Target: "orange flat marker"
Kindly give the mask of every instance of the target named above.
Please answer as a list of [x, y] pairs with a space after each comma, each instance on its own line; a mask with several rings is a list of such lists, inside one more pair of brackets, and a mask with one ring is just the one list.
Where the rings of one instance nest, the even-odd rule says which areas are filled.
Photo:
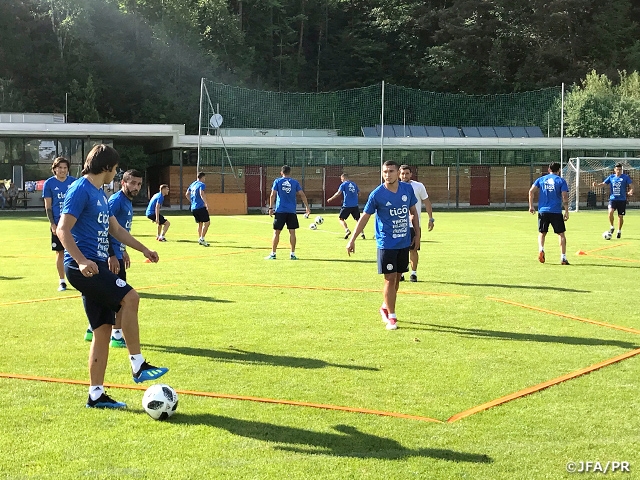
[[580, 370], [567, 374], [557, 378], [516, 392], [499, 398], [454, 415], [447, 420], [447, 423], [452, 423], [480, 412], [505, 403], [531, 394], [558, 384], [586, 374], [596, 370], [627, 359], [636, 355], [640, 354], [640, 348], [621, 355]]
[[[380, 289], [358, 289], [338, 287], [305, 286], [297, 285], [284, 285], [262, 284], [236, 283], [231, 283], [213, 282], [208, 285], [221, 286], [232, 286], [247, 287], [272, 288], [295, 289], [310, 290], [333, 291], [380, 293]], [[437, 296], [463, 298], [468, 298], [468, 295], [455, 294], [449, 293], [426, 292], [412, 291], [404, 291], [400, 290], [397, 294]]]
[[640, 334], [640, 330], [632, 329], [634, 328], [620, 326], [588, 319], [572, 315], [541, 308], [493, 297], [486, 297], [487, 299], [499, 302], [524, 308], [549, 314], [561, 317], [579, 321], [605, 327], [628, 332], [626, 333]]
[[[360, 413], [414, 420], [436, 423], [444, 423], [442, 421], [428, 417], [392, 412], [374, 410], [354, 407], [350, 407], [285, 400], [274, 399], [207, 392], [204, 392], [175, 389], [178, 394], [225, 399], [249, 401], [267, 403], [306, 407], [341, 411], [353, 413]], [[88, 386], [90, 382], [78, 380], [44, 377], [5, 373], [0, 373], [0, 378], [27, 380]], [[104, 387], [144, 391], [149, 386], [127, 385], [113, 384], [105, 383]]]
[[578, 250], [580, 251], [576, 252], [576, 255], [586, 255], [588, 254], [584, 251], [582, 250]]

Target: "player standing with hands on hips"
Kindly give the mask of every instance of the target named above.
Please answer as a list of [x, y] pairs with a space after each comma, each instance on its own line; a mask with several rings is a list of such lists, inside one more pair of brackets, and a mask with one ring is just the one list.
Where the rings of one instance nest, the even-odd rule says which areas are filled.
[[94, 146], [87, 156], [82, 173], [83, 177], [75, 181], [67, 192], [57, 233], [66, 251], [64, 259], [66, 276], [72, 286], [81, 292], [86, 314], [94, 333], [89, 355], [89, 374], [90, 378], [89, 397], [85, 407], [96, 408], [125, 408], [126, 404], [114, 400], [104, 391], [104, 379], [108, 359], [111, 330], [115, 320], [115, 313], [122, 311], [122, 327], [128, 351], [134, 382], [138, 383], [159, 378], [167, 372], [168, 368], [151, 366], [141, 355], [138, 319], [139, 295], [130, 285], [108, 269], [109, 234], [125, 245], [143, 253], [145, 257], [156, 263], [159, 259], [158, 254], [144, 246], [122, 227], [111, 213], [102, 187], [113, 180], [120, 157], [112, 147], [103, 144]]
[[398, 164], [394, 161], [387, 161], [383, 163], [382, 174], [384, 183], [372, 191], [364, 208], [364, 212], [357, 224], [351, 238], [346, 247], [348, 254], [355, 253], [355, 242], [357, 238], [363, 231], [372, 214], [376, 213], [375, 234], [377, 244], [378, 274], [384, 274], [383, 301], [380, 312], [388, 330], [397, 330], [396, 300], [401, 275], [408, 271], [409, 261], [409, 249], [411, 245], [410, 230], [410, 222], [415, 230], [414, 246], [419, 249], [421, 233], [416, 209], [417, 199], [412, 188], [409, 184], [399, 181], [399, 175]]

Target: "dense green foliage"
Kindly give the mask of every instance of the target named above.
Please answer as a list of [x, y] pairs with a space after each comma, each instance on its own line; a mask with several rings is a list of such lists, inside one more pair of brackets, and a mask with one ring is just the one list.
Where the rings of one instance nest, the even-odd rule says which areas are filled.
[[592, 69], [613, 78], [618, 71], [640, 71], [640, 6], [630, 0], [491, 0], [26, 0], [0, 1], [0, 111], [65, 112], [65, 93], [68, 97], [69, 121], [148, 122], [185, 123], [189, 132], [196, 130], [200, 77], [232, 84], [282, 91], [316, 92], [364, 86], [383, 80], [393, 84], [433, 91], [478, 94], [524, 91], [567, 83], [578, 84]]

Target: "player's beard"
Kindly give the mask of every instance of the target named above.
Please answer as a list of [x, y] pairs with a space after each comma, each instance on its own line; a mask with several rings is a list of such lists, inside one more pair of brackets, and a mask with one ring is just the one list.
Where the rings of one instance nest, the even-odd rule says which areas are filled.
[[140, 192], [138, 191], [136, 191], [136, 192], [132, 194], [132, 192], [125, 186], [123, 189], [123, 191], [127, 197], [131, 200]]

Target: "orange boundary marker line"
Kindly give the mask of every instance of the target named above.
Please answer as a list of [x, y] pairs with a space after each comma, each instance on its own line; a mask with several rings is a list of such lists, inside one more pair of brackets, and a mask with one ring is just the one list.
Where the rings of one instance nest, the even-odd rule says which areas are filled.
[[561, 317], [575, 320], [583, 322], [627, 332], [627, 333], [640, 334], [640, 330], [632, 329], [634, 328], [620, 326], [603, 322], [596, 321], [576, 316], [528, 305], [493, 297], [486, 297], [487, 299], [532, 310], [541, 312]]
[[615, 248], [622, 246], [628, 245], [628, 243], [619, 243], [621, 244], [617, 244], [601, 247], [591, 250], [585, 252], [586, 254], [590, 254], [591, 252], [595, 252], [608, 249]]
[[588, 253], [586, 254], [594, 258], [604, 259], [611, 260], [626, 262], [635, 263], [640, 263], [640, 261], [638, 260], [621, 258], [617, 257], [604, 256], [598, 255], [593, 255]]
[[447, 423], [451, 423], [488, 409], [542, 390], [558, 384], [567, 381], [629, 358], [636, 355], [640, 354], [640, 348], [621, 355], [590, 366], [548, 381], [516, 392], [499, 398], [454, 415], [447, 420]]
[[[12, 302], [0, 303], [0, 306], [7, 306], [21, 304], [37, 303], [51, 301], [66, 300], [75, 298], [79, 298], [82, 296], [78, 294], [79, 295], [70, 295], [58, 297], [53, 297], [49, 298], [26, 300], [16, 301]], [[157, 285], [141, 287], [136, 287], [135, 290], [144, 290], [156, 288], [176, 286], [179, 284], [168, 284], [166, 285]]]
[[[338, 287], [323, 287], [311, 286], [289, 285], [259, 284], [239, 283], [230, 283], [215, 282], [208, 285], [223, 286], [256, 287], [265, 288], [274, 288], [295, 289], [312, 290], [335, 291], [360, 292], [365, 292], [380, 293], [380, 289], [357, 289]], [[398, 291], [398, 294], [420, 295], [437, 296], [464, 298], [468, 298], [468, 295], [465, 295], [446, 293], [424, 292], [414, 291]]]
[[[258, 402], [315, 408], [348, 412], [353, 413], [360, 413], [429, 422], [438, 423], [444, 423], [442, 421], [428, 417], [419, 416], [393, 412], [380, 411], [368, 409], [302, 402], [287, 400], [283, 400], [246, 396], [184, 390], [175, 390], [180, 394], [204, 397]], [[4, 373], [0, 373], [0, 378], [28, 380], [88, 386], [89, 382], [85, 381], [34, 376]], [[149, 387], [145, 386], [112, 384], [105, 383], [105, 387], [144, 391]]]

